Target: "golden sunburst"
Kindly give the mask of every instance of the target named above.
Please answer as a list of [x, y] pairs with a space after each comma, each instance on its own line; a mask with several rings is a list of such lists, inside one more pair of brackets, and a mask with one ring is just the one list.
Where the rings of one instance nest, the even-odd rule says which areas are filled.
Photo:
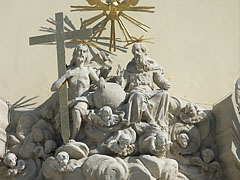
[[127, 44], [132, 42], [136, 40], [133, 37], [130, 33], [126, 26], [123, 22], [121, 18], [121, 17], [135, 25], [139, 28], [146, 32], [150, 27], [139, 21], [126, 14], [124, 11], [147, 12], [153, 13], [154, 11], [153, 12], [154, 7], [152, 6], [135, 6], [138, 4], [139, 0], [106, 0], [106, 2], [102, 2], [101, 0], [86, 0], [90, 6], [71, 6], [72, 10], [70, 11], [102, 11], [101, 13], [82, 22], [81, 28], [85, 28], [90, 25], [104, 17], [105, 17], [100, 23], [99, 27], [97, 29], [92, 36], [91, 39], [96, 38], [96, 43], [104, 30], [106, 26], [109, 21], [111, 22], [110, 41], [110, 47], [109, 45], [110, 52], [112, 47], [114, 48], [114, 51], [116, 51], [116, 30], [115, 23], [117, 22], [126, 40]]

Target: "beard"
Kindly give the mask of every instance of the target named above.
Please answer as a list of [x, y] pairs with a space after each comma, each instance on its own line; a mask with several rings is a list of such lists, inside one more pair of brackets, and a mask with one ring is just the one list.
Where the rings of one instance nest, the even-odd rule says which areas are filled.
[[86, 61], [88, 59], [84, 56], [76, 56], [75, 59], [76, 63], [82, 63]]
[[136, 63], [136, 70], [139, 72], [144, 72], [144, 71], [146, 72], [150, 70], [150, 65], [147, 60], [147, 57], [143, 55], [139, 56], [137, 56], [135, 57]]
[[78, 55], [77, 60], [81, 61], [85, 61], [86, 57], [85, 59], [85, 56], [79, 56]]

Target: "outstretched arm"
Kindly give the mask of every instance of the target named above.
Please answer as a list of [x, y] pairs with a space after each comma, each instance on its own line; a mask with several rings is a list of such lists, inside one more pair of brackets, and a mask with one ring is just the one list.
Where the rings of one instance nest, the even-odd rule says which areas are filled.
[[73, 70], [69, 69], [71, 70], [65, 71], [67, 72], [56, 81], [52, 84], [51, 90], [52, 92], [56, 91], [62, 87], [66, 81], [68, 79], [73, 76], [74, 73]]
[[99, 78], [96, 73], [93, 69], [89, 68], [89, 72], [91, 72], [89, 74], [91, 79], [96, 86], [100, 88], [100, 89], [105, 88], [106, 83], [103, 77], [101, 77]]
[[89, 68], [89, 73], [90, 77], [94, 84], [98, 86], [99, 80], [99, 78], [95, 71], [91, 68]]

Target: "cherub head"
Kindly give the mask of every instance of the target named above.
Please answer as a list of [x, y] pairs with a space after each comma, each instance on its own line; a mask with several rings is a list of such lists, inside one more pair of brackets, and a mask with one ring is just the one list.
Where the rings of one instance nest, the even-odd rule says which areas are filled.
[[6, 154], [3, 161], [4, 161], [5, 165], [11, 168], [14, 168], [16, 166], [17, 162], [17, 158], [15, 154], [13, 153], [10, 153]]
[[177, 134], [177, 139], [176, 140], [179, 145], [183, 148], [187, 148], [190, 138], [189, 137], [186, 133], [182, 133], [178, 135]]
[[185, 109], [185, 113], [189, 115], [189, 117], [193, 117], [197, 115], [197, 110], [196, 105], [195, 105], [192, 103], [188, 103], [187, 105], [186, 103]]
[[168, 151], [172, 143], [172, 142], [168, 140], [168, 133], [164, 132], [160, 132], [156, 134], [155, 146], [157, 151], [161, 152], [165, 152]]
[[101, 115], [102, 120], [106, 122], [112, 119], [112, 111], [111, 107], [107, 106], [102, 107], [99, 111], [100, 117]]
[[53, 140], [47, 140], [44, 144], [44, 149], [45, 153], [49, 154], [52, 150], [56, 148], [57, 146], [56, 142]]
[[56, 157], [57, 160], [61, 166], [67, 166], [69, 159], [69, 154], [67, 152], [61, 151], [63, 152], [59, 152]]
[[120, 148], [123, 149], [131, 143], [131, 137], [127, 134], [121, 134], [118, 140]]
[[214, 152], [210, 149], [209, 148], [202, 150], [202, 152], [201, 153], [203, 161], [206, 163], [210, 163], [214, 158]]

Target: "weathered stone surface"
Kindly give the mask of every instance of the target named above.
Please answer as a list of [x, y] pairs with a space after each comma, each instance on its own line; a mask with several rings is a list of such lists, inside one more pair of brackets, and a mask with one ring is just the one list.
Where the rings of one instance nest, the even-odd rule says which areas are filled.
[[150, 172], [143, 163], [140, 159], [140, 157], [138, 156], [130, 156], [124, 159], [124, 160], [127, 164], [129, 168], [129, 178], [132, 177], [130, 178], [134, 179], [134, 177], [144, 177], [148, 179], [156, 179], [153, 177], [152, 176]]
[[113, 109], [114, 109], [118, 108], [120, 104], [124, 101], [126, 97], [126, 93], [125, 92], [121, 86], [115, 83], [111, 83], [109, 82], [107, 83], [106, 83], [105, 87], [96, 89], [93, 96], [94, 105], [99, 109], [103, 107], [104, 106], [109, 106]]
[[[163, 69], [152, 59], [148, 57], [146, 47], [141, 43], [135, 43], [132, 48], [133, 58], [124, 69], [118, 68], [116, 75], [109, 79], [108, 74], [111, 70], [110, 57], [101, 51], [93, 59], [89, 60], [89, 50], [87, 44], [80, 44], [74, 50], [72, 59], [65, 73], [53, 83], [51, 90], [58, 91], [67, 82], [69, 86], [68, 93], [69, 98], [67, 110], [71, 112], [69, 116], [69, 122], [66, 127], [70, 126], [71, 140], [66, 140], [67, 131], [63, 133], [66, 122], [61, 114], [64, 110], [59, 107], [60, 103], [54, 95], [45, 103], [33, 111], [19, 112], [13, 111], [11, 125], [8, 129], [8, 149], [12, 154], [13, 164], [5, 163], [1, 164], [0, 172], [3, 177], [23, 178], [22, 172], [27, 171], [25, 178], [40, 180], [44, 179], [61, 180], [75, 180], [79, 179], [88, 180], [181, 180], [195, 179], [214, 180], [221, 178], [220, 172], [222, 168], [219, 164], [212, 129], [214, 125], [214, 119], [211, 114], [192, 103], [188, 103], [183, 107], [181, 101], [167, 92], [171, 85], [164, 76]], [[29, 162], [33, 162], [34, 171], [28, 172]], [[225, 130], [225, 126], [220, 125], [216, 128]], [[24, 169], [17, 167], [25, 164]], [[7, 153], [2, 158], [9, 158]], [[24, 158], [18, 162], [17, 158]], [[156, 84], [159, 89], [154, 89]]]
[[227, 178], [234, 180], [235, 180], [239, 179], [240, 175], [240, 155], [239, 151], [240, 147], [240, 118], [235, 97], [234, 95], [230, 95], [222, 101], [216, 104], [213, 109], [213, 113], [216, 119], [216, 141], [219, 148], [219, 158], [222, 169]]
[[129, 171], [126, 164], [122, 159], [118, 158], [113, 158], [109, 156], [101, 155], [92, 155], [94, 156], [90, 156], [84, 163], [82, 169], [83, 167], [83, 170], [86, 180], [126, 180], [128, 176], [128, 171]]
[[154, 178], [159, 179], [165, 179], [174, 180], [177, 178], [178, 170], [178, 165], [177, 161], [176, 161], [172, 159], [168, 159], [166, 158], [160, 159], [156, 157], [147, 155], [140, 156], [140, 158], [142, 162], [147, 168], [151, 173]]

